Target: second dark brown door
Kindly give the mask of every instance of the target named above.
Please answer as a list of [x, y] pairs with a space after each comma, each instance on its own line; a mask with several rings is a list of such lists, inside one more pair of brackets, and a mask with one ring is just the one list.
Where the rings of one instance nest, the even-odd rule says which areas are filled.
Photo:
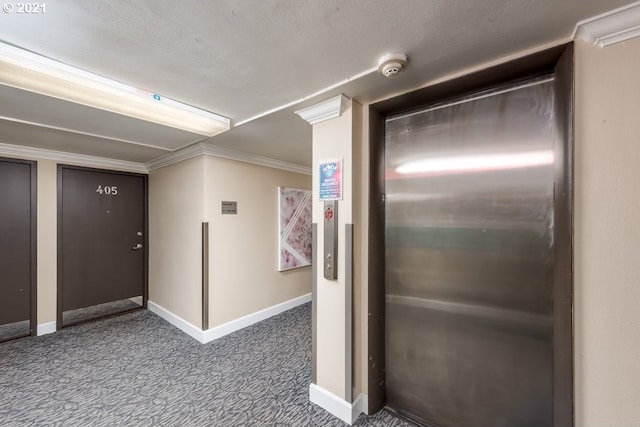
[[0, 342], [35, 333], [35, 202], [35, 162], [7, 159], [0, 159]]

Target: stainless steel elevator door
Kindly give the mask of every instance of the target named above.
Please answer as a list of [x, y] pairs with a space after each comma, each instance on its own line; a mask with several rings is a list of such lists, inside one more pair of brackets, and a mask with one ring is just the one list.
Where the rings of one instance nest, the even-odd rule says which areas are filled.
[[423, 424], [442, 427], [537, 427], [552, 426], [553, 406], [552, 371], [552, 314], [554, 150], [553, 143], [553, 83], [549, 77], [474, 95], [458, 101], [387, 119], [385, 148], [386, 338], [386, 398], [388, 407]]

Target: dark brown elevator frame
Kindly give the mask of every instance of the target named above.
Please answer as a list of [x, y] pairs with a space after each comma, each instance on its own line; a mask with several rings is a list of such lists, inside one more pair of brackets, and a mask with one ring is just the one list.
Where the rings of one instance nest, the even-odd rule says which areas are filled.
[[15, 163], [26, 164], [30, 165], [30, 231], [30, 301], [30, 336], [37, 336], [37, 162], [28, 160], [0, 157], [0, 161]]
[[[148, 217], [149, 212], [148, 189], [148, 175], [139, 173], [128, 172], [61, 164], [58, 164], [57, 171], [57, 322], [56, 330], [63, 329], [63, 309], [62, 302], [63, 294], [62, 283], [63, 279], [62, 268], [62, 260], [63, 249], [62, 234], [63, 230], [62, 215], [62, 169], [68, 169], [104, 173], [111, 173], [120, 175], [142, 177], [144, 190], [144, 250], [143, 291], [143, 303], [142, 307], [113, 314], [104, 317], [116, 316], [141, 309], [147, 309], [149, 291], [148, 290], [149, 264], [149, 230]], [[91, 319], [87, 321], [92, 321], [97, 319]]]
[[428, 105], [442, 102], [495, 86], [554, 73], [555, 108], [557, 112], [554, 125], [555, 169], [554, 207], [555, 221], [555, 240], [553, 284], [553, 412], [554, 427], [574, 427], [573, 278], [573, 153], [574, 69], [573, 42], [542, 51], [464, 76], [369, 105], [370, 190], [369, 214], [368, 307], [368, 413], [373, 414], [385, 406], [385, 261], [384, 172], [385, 121], [387, 116], [413, 110]]

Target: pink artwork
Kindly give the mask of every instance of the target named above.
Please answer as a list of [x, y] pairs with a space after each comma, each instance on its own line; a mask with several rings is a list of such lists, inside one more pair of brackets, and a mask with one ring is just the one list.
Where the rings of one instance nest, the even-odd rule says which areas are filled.
[[282, 271], [311, 265], [312, 237], [311, 233], [312, 209], [311, 191], [307, 190], [295, 189], [283, 187], [278, 187], [279, 205], [279, 259], [278, 270]]

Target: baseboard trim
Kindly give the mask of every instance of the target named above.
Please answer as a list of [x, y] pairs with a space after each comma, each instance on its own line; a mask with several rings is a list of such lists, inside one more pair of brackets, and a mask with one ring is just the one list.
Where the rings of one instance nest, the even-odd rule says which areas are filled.
[[152, 301], [148, 300], [148, 310], [156, 314], [171, 324], [195, 339], [203, 343], [203, 331], [199, 328], [168, 310]]
[[204, 343], [209, 342], [254, 324], [262, 321], [303, 304], [307, 303], [311, 301], [311, 293], [295, 298], [242, 317], [218, 326], [209, 329], [204, 332]]
[[187, 334], [202, 343], [207, 343], [249, 326], [311, 301], [311, 293], [286, 301], [215, 327], [209, 329], [205, 331], [185, 320], [163, 307], [152, 301], [148, 300], [148, 309]]
[[357, 397], [353, 403], [349, 403], [343, 399], [319, 386], [315, 384], [310, 384], [309, 389], [309, 398], [311, 402], [319, 406], [344, 422], [351, 425], [356, 421], [361, 413], [366, 413], [367, 403], [367, 395], [361, 394]]
[[37, 336], [45, 335], [48, 334], [56, 332], [57, 328], [56, 327], [56, 323], [57, 322], [53, 321], [51, 322], [43, 323], [37, 325]]
[[360, 414], [368, 414], [368, 394], [361, 393], [356, 399], [353, 404], [353, 411], [352, 416], [354, 420], [357, 419]]

